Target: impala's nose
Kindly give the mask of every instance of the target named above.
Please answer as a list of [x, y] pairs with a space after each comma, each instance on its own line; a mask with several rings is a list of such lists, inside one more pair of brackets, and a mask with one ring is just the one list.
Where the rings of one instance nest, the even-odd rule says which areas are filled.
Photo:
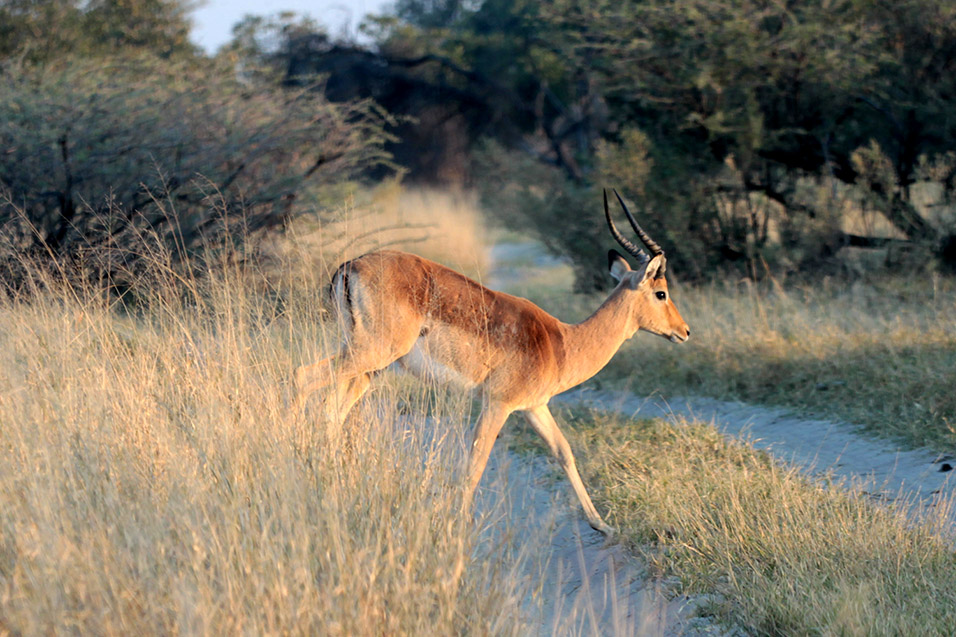
[[670, 340], [675, 343], [681, 343], [685, 342], [689, 339], [690, 333], [689, 327], [685, 326], [682, 331], [675, 331], [670, 335]]

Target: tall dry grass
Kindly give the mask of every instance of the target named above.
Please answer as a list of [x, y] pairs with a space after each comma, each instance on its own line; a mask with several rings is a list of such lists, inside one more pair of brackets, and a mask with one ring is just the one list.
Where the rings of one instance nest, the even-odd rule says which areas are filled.
[[[472, 405], [465, 396], [408, 382], [379, 382], [341, 439], [330, 440], [317, 420], [292, 418], [287, 409], [291, 369], [332, 349], [321, 302], [329, 268], [350, 249], [336, 243], [345, 224], [286, 249], [281, 277], [224, 265], [201, 279], [179, 279], [161, 258], [137, 305], [125, 307], [94, 291], [59, 287], [52, 281], [32, 299], [0, 301], [0, 610], [0, 633], [103, 633], [526, 634], [529, 629], [526, 573], [519, 572], [504, 513], [488, 513], [494, 532], [458, 515], [459, 472]], [[825, 626], [853, 634], [875, 626], [939, 626], [950, 620], [949, 556], [934, 538], [827, 490], [828, 495], [743, 448], [727, 447], [709, 431], [642, 428], [600, 420], [600, 427], [577, 434], [573, 442], [603, 507], [635, 542], [657, 541], [666, 549], [650, 554], [663, 571], [729, 593], [718, 611], [760, 630], [797, 631]], [[598, 380], [628, 383], [636, 391], [698, 393], [790, 404], [873, 424], [904, 423], [912, 440], [940, 440], [951, 412], [956, 296], [948, 282], [894, 282], [845, 289], [825, 281], [813, 288], [760, 290], [747, 285], [672, 290], [695, 338], [679, 347], [645, 334], [632, 341]], [[527, 291], [547, 309], [568, 321], [585, 317], [598, 303], [536, 288]], [[841, 578], [820, 579], [819, 550]], [[430, 210], [445, 221], [457, 219], [454, 209], [436, 204]], [[931, 613], [931, 621], [917, 624], [915, 611]], [[904, 580], [885, 569], [906, 566]], [[377, 241], [420, 251], [421, 245]]]
[[956, 443], [956, 298], [956, 284], [951, 280], [929, 276], [922, 278], [886, 278], [850, 285], [823, 280], [813, 285], [759, 287], [747, 283], [676, 289], [673, 296], [693, 331], [693, 339], [680, 347], [646, 335], [632, 341], [613, 362], [608, 372], [640, 392], [707, 395], [790, 407], [863, 425], [875, 433], [900, 439], [911, 445], [929, 445], [944, 451]]
[[331, 219], [300, 219], [291, 230], [296, 240], [275, 245], [275, 251], [282, 256], [286, 264], [286, 276], [293, 279], [292, 284], [299, 285], [303, 276], [308, 277], [319, 270], [322, 280], [328, 280], [326, 267], [377, 249], [393, 249], [410, 251], [448, 266], [478, 280], [488, 269], [488, 231], [474, 195], [464, 191], [447, 191], [421, 188], [409, 189], [396, 182], [387, 182], [374, 189], [353, 194]]
[[[295, 295], [264, 295], [245, 270], [225, 268], [199, 280], [152, 287], [149, 303], [126, 310], [102, 294], [59, 287], [53, 281], [32, 299], [0, 301], [0, 580], [0, 633], [161, 634], [521, 634], [524, 619], [516, 579], [500, 572], [506, 568], [493, 549], [476, 550], [476, 527], [459, 514], [457, 462], [471, 402], [454, 399], [438, 400], [429, 392], [381, 385], [371, 406], [352, 421], [347, 440], [329, 440], [316, 420], [291, 418], [287, 408], [290, 370], [323, 347], [324, 329], [318, 320], [317, 294], [306, 288]], [[429, 417], [397, 414], [404, 403]]]

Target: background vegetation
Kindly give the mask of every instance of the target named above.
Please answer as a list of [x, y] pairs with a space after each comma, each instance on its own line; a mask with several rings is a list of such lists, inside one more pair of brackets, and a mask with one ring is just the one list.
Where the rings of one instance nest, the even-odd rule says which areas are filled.
[[[348, 440], [328, 440], [321, 429], [290, 417], [285, 408], [289, 371], [326, 351], [322, 289], [339, 260], [376, 247], [410, 248], [480, 278], [488, 273], [483, 212], [524, 239], [534, 236], [565, 264], [521, 291], [563, 319], [581, 318], [596, 305], [592, 292], [610, 285], [603, 252], [612, 245], [600, 218], [600, 188], [615, 186], [638, 208], [645, 227], [668, 251], [672, 289], [696, 337], [682, 348], [645, 337], [628, 346], [599, 380], [666, 395], [696, 393], [779, 404], [847, 419], [881, 433], [948, 452], [956, 441], [956, 288], [950, 278], [956, 266], [956, 9], [947, 0], [766, 2], [753, 0], [525, 1], [400, 0], [387, 13], [365, 19], [362, 43], [331, 39], [319, 24], [291, 16], [251, 16], [236, 26], [234, 40], [212, 56], [188, 42], [190, 3], [184, 0], [0, 0], [0, 315], [0, 632], [183, 633], [527, 633], [525, 593], [508, 551], [457, 515], [454, 471], [471, 405], [463, 398], [386, 382], [356, 418]], [[679, 576], [678, 590], [717, 591], [711, 613], [757, 633], [946, 633], [953, 624], [951, 536], [830, 486], [807, 481], [700, 425], [626, 424], [579, 416], [573, 442], [603, 504], [655, 574]]]
[[[266, 75], [243, 74], [233, 61], [205, 59], [190, 47], [176, 45], [184, 6], [159, 1], [150, 6], [137, 3], [34, 3], [4, 7], [10, 20], [6, 40], [8, 48], [27, 38], [0, 66], [0, 267], [6, 287], [16, 289], [24, 284], [23, 259], [52, 257], [63, 269], [124, 289], [144, 274], [141, 259], [151, 242], [161, 245], [181, 262], [208, 254], [208, 248], [261, 238], [265, 231], [278, 230], [304, 212], [322, 212], [321, 194], [388, 160], [383, 148], [388, 118], [377, 106], [361, 100], [333, 103], [311, 87], [285, 91]], [[68, 38], [70, 53], [46, 56], [44, 48], [52, 37]], [[50, 12], [39, 29], [32, 26], [44, 9]], [[116, 27], [119, 31], [105, 40], [99, 31]], [[139, 15], [152, 5], [148, 20]], [[128, 34], [118, 27], [130, 23]]]
[[[653, 235], [682, 250], [674, 255], [684, 278], [709, 279], [729, 270], [757, 278], [767, 271], [847, 271], [846, 255], [860, 249], [878, 254], [876, 260], [901, 269], [952, 268], [954, 219], [950, 203], [954, 186], [953, 53], [956, 18], [952, 4], [939, 0], [886, 3], [864, 0], [801, 3], [665, 1], [613, 3], [598, 1], [503, 2], [411, 1], [397, 2], [394, 14], [368, 20], [366, 30], [376, 41], [370, 48], [318, 39], [305, 25], [272, 26], [281, 43], [262, 58], [285, 72], [287, 84], [296, 84], [315, 73], [329, 73], [328, 96], [371, 96], [394, 113], [412, 114], [391, 149], [413, 178], [470, 183], [490, 194], [488, 207], [513, 226], [533, 232], [562, 255], [595, 255], [604, 244], [599, 223], [582, 233], [581, 216], [598, 219], [599, 188], [612, 183], [639, 203]], [[582, 290], [605, 286], [584, 267], [577, 268], [577, 287]]]
[[472, 187], [482, 193], [484, 206], [506, 224], [538, 237], [557, 254], [572, 259], [579, 291], [605, 288], [608, 279], [593, 266], [609, 243], [599, 221], [599, 188], [613, 185], [639, 205], [649, 231], [672, 250], [673, 271], [686, 279], [706, 280], [732, 273], [758, 279], [770, 273], [858, 275], [880, 266], [910, 272], [949, 270], [956, 264], [956, 220], [950, 200], [956, 184], [956, 123], [954, 117], [956, 10], [945, 0], [807, 2], [794, 5], [761, 2], [551, 0], [547, 2], [399, 1], [389, 13], [365, 19], [366, 44], [331, 39], [317, 23], [286, 14], [279, 17], [250, 16], [235, 28], [235, 38], [213, 60], [187, 43], [189, 5], [180, 0], [4, 2], [0, 35], [4, 102], [0, 184], [30, 223], [11, 223], [11, 205], [0, 215], [15, 245], [31, 241], [60, 255], [129, 229], [131, 219], [162, 226], [173, 204], [189, 237], [215, 235], [216, 220], [242, 209], [251, 228], [280, 227], [292, 217], [328, 208], [315, 188], [359, 177], [378, 180], [397, 169], [411, 182]]

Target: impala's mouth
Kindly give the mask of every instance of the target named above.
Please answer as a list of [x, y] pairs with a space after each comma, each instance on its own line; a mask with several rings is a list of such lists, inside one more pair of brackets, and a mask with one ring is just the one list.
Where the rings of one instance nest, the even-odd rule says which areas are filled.
[[670, 335], [669, 340], [674, 343], [681, 343], [686, 342], [689, 338], [689, 334], [685, 335], [679, 334], [675, 332]]

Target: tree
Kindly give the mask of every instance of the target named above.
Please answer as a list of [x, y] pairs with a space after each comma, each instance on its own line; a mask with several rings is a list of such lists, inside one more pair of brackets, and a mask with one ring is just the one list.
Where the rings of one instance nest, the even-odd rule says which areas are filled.
[[44, 62], [74, 55], [94, 55], [149, 51], [162, 57], [197, 54], [197, 50], [188, 40], [190, 26], [189, 13], [195, 4], [189, 0], [5, 0], [0, 6], [0, 58], [20, 57], [33, 62]]
[[[683, 157], [692, 177], [710, 182], [711, 198], [736, 190], [734, 200], [747, 203], [755, 192], [782, 206], [791, 226], [797, 217], [816, 218], [832, 212], [801, 196], [799, 185], [808, 178], [827, 179], [862, 188], [889, 222], [907, 239], [936, 246], [944, 229], [933, 225], [915, 209], [909, 187], [919, 179], [920, 159], [942, 155], [956, 146], [956, 118], [953, 114], [956, 61], [956, 8], [942, 0], [912, 0], [901, 3], [854, 0], [769, 3], [759, 0], [659, 0], [619, 3], [596, 0], [559, 0], [550, 4], [545, 18], [560, 25], [573, 60], [592, 69], [600, 79], [614, 119], [648, 132], [655, 147]], [[880, 245], [885, 239], [851, 235], [834, 224], [822, 246], [826, 251], [842, 245]], [[864, 160], [878, 152], [886, 155], [887, 163]], [[759, 242], [759, 233], [730, 241]], [[879, 175], [866, 167], [885, 166], [890, 170]], [[721, 216], [712, 210], [709, 224]]]
[[284, 75], [289, 86], [321, 76], [327, 78], [323, 90], [332, 101], [369, 97], [400, 118], [396, 143], [389, 147], [398, 161], [408, 168], [411, 178], [421, 180], [468, 181], [467, 152], [475, 142], [489, 135], [559, 168], [578, 181], [586, 169], [579, 164], [579, 154], [588, 152], [598, 133], [591, 122], [603, 117], [600, 101], [582, 77], [571, 74], [543, 37], [538, 2], [491, 0], [477, 4], [421, 1], [399, 2], [396, 14], [367, 19], [362, 29], [376, 41], [375, 48], [333, 40], [315, 25], [284, 15], [278, 21], [252, 17], [237, 27], [233, 50], [258, 64], [265, 63]]
[[203, 67], [187, 62], [174, 63], [147, 57], [104, 58], [40, 67], [8, 64], [0, 69], [0, 261], [15, 285], [17, 264], [24, 255], [50, 256], [117, 283], [141, 266], [143, 242], [157, 242], [179, 257], [197, 256], [205, 246], [279, 227], [301, 209], [297, 200], [316, 186], [341, 182], [384, 159], [384, 117], [368, 103], [330, 104], [316, 90], [282, 91], [273, 86], [242, 81], [227, 67]]
[[[297, 33], [276, 50], [289, 85], [318, 74], [327, 76], [326, 93], [332, 100], [371, 97], [394, 113], [413, 115], [397, 131], [396, 158], [418, 179], [444, 179], [449, 166], [467, 182], [481, 165], [496, 210], [528, 229], [574, 228], [584, 200], [599, 201], [601, 185], [614, 185], [637, 200], [654, 235], [684, 248], [673, 262], [681, 272], [704, 277], [716, 267], [746, 268], [751, 275], [766, 264], [783, 268], [816, 268], [846, 247], [908, 246], [944, 257], [956, 243], [956, 222], [917, 206], [913, 185], [931, 180], [944, 185], [942, 204], [952, 200], [956, 166], [951, 154], [956, 145], [956, 7], [945, 0], [812, 0], [805, 2], [754, 0], [587, 0], [509, 1], [401, 0], [393, 13], [366, 21], [365, 29], [377, 42], [373, 49]], [[881, 214], [892, 228], [882, 234], [849, 232], [843, 219], [849, 200]], [[558, 171], [536, 171], [530, 186], [518, 154]], [[598, 252], [601, 241], [576, 235], [582, 256]], [[581, 268], [578, 288], [588, 289], [594, 280]], [[473, 162], [468, 154], [482, 148], [494, 148]], [[574, 236], [554, 248], [575, 249]], [[540, 224], [541, 215], [566, 223]]]

